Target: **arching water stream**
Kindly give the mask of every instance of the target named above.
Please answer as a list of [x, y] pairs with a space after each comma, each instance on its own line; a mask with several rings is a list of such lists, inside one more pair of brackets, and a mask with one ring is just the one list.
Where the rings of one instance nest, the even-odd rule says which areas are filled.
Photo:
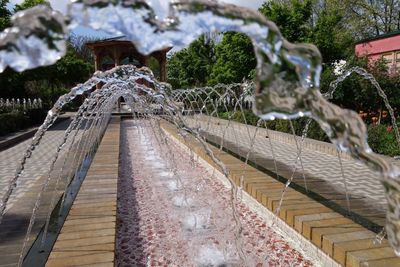
[[[76, 155], [72, 170], [77, 169], [83, 160], [96, 146], [106, 126], [114, 105], [120, 97], [124, 97], [131, 109], [153, 114], [150, 103], [162, 107], [162, 114], [185, 133], [193, 134], [203, 145], [205, 150], [229, 179], [228, 170], [212, 152], [194, 123], [184, 116], [186, 107], [190, 106], [190, 112], [203, 112], [211, 116], [216, 115], [218, 107], [230, 107], [240, 112], [251, 99], [254, 113], [264, 120], [272, 120], [276, 118], [290, 119], [307, 116], [317, 121], [329, 137], [334, 145], [381, 174], [380, 180], [384, 188], [388, 204], [386, 229], [389, 241], [397, 254], [400, 250], [400, 198], [399, 169], [372, 153], [367, 143], [366, 127], [355, 112], [342, 109], [328, 102], [319, 91], [319, 83], [321, 68], [321, 55], [314, 46], [303, 44], [294, 45], [284, 39], [275, 25], [255, 11], [210, 1], [200, 0], [189, 1], [179, 0], [171, 1], [168, 18], [162, 21], [157, 20], [153, 9], [144, 0], [122, 0], [118, 1], [96, 0], [79, 0], [71, 2], [67, 21], [62, 15], [43, 6], [18, 13], [13, 19], [14, 27], [6, 30], [0, 37], [1, 48], [0, 57], [1, 71], [9, 66], [19, 71], [52, 64], [65, 54], [65, 34], [79, 25], [101, 30], [114, 35], [125, 35], [144, 54], [169, 47], [184, 47], [205, 32], [218, 32], [235, 31], [245, 33], [251, 38], [257, 57], [257, 81], [255, 86], [239, 95], [229, 86], [194, 93], [196, 89], [172, 92], [168, 85], [156, 81], [149, 69], [137, 69], [132, 66], [118, 67], [110, 71], [96, 74], [85, 83], [77, 86], [57, 101], [31, 143], [23, 158], [15, 176], [11, 179], [0, 204], [0, 222], [4, 215], [9, 201], [20, 177], [24, 174], [24, 167], [40, 143], [43, 136], [59, 115], [63, 107], [77, 97], [92, 92], [78, 112], [57, 149], [57, 154], [51, 165], [51, 170], [57, 161], [59, 153], [75, 154], [74, 146], [84, 147]], [[230, 203], [235, 222], [236, 247], [240, 260], [244, 260], [240, 242], [241, 226], [237, 217], [237, 204], [240, 193], [232, 181]], [[42, 198], [41, 192], [35, 202], [21, 256], [22, 261]], [[42, 184], [42, 193], [54, 182], [56, 189], [63, 177], [59, 175], [55, 180], [49, 175]], [[295, 160], [303, 164], [301, 157], [301, 146], [297, 145]], [[105, 84], [101, 90], [93, 90], [99, 82]], [[247, 127], [248, 137], [258, 135]], [[149, 86], [139, 84], [138, 80], [145, 80]], [[83, 139], [75, 139], [78, 133], [83, 135]], [[72, 145], [64, 146], [71, 139]], [[51, 201], [51, 209], [57, 201]]]

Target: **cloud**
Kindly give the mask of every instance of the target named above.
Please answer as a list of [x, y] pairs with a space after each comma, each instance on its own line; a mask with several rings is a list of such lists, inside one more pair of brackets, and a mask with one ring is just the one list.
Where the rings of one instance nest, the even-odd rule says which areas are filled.
[[66, 0], [62, 1], [64, 0], [50, 0], [51, 5], [53, 8], [54, 9], [58, 10], [64, 13], [66, 13], [66, 9], [68, 1]]

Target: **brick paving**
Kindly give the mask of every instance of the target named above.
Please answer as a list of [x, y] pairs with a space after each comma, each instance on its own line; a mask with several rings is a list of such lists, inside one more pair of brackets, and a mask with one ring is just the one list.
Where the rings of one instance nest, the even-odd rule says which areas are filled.
[[[353, 211], [359, 209], [366, 218], [382, 226], [385, 220], [386, 201], [382, 185], [379, 181], [379, 174], [370, 170], [369, 168], [354, 160], [342, 158], [343, 170], [348, 193], [351, 199], [350, 207]], [[321, 187], [315, 186], [311, 189], [329, 199], [334, 199], [343, 206], [347, 206], [344, 197], [346, 191], [339, 161], [337, 156], [323, 153], [307, 149], [303, 149], [301, 156], [306, 180], [309, 184], [316, 183], [325, 185]], [[194, 119], [186, 116], [188, 124], [199, 128], [205, 134], [220, 145], [220, 137], [224, 138], [224, 146], [229, 148], [235, 145], [242, 156], [246, 156], [247, 152], [251, 146], [252, 140], [254, 136], [255, 127], [232, 122], [228, 126], [228, 121], [215, 118], [209, 119], [209, 117], [201, 116]], [[259, 160], [263, 166], [272, 171], [275, 170], [272, 151], [273, 151], [278, 167], [278, 174], [286, 178], [290, 177], [293, 172], [297, 155], [297, 148], [295, 144], [289, 144], [273, 140], [266, 138], [267, 134], [266, 129], [258, 130], [254, 143], [252, 155], [256, 162]], [[298, 161], [294, 182], [304, 186], [304, 181], [300, 162]]]
[[[32, 212], [39, 193], [42, 189], [47, 178], [52, 160], [55, 155], [57, 147], [61, 142], [64, 136], [66, 129], [72, 120], [65, 120], [55, 125], [45, 134], [40, 145], [36, 148], [31, 157], [27, 162], [24, 172], [17, 182], [17, 186], [8, 203], [6, 212], [0, 225], [0, 267], [16, 266], [18, 262], [22, 249]], [[43, 193], [42, 198], [32, 230], [25, 251], [26, 252], [35, 240], [46, 220], [50, 205], [54, 196], [57, 202], [59, 200], [56, 196], [60, 196], [61, 192], [66, 185], [64, 179], [58, 185], [58, 191], [54, 190], [61, 166], [66, 164], [61, 177], [66, 177], [74, 168], [70, 167], [73, 162], [73, 154], [66, 160], [65, 153], [61, 153], [55, 166], [54, 172], [51, 173], [51, 181], [46, 191]], [[8, 184], [15, 174], [17, 165], [20, 161], [27, 147], [31, 143], [31, 138], [25, 141], [0, 152], [0, 197], [3, 197], [7, 189]], [[65, 147], [70, 147], [71, 138], [70, 137]], [[80, 140], [81, 134], [79, 133], [75, 140], [76, 142]]]
[[[50, 129], [43, 138], [39, 147], [35, 149], [34, 153], [27, 163], [23, 174], [18, 181], [15, 192], [9, 202], [8, 208], [11, 208], [16, 201], [27, 192], [30, 192], [31, 188], [40, 177], [48, 173], [51, 161], [55, 155], [57, 147], [62, 140], [66, 130], [71, 121], [67, 120], [61, 122]], [[22, 157], [32, 140], [29, 137], [29, 139], [3, 151], [0, 152], [0, 198], [2, 198], [9, 182], [14, 176], [18, 165]]]

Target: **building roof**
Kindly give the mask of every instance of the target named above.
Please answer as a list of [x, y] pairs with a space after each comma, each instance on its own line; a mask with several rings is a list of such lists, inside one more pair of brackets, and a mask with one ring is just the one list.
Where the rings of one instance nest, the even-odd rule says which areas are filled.
[[396, 30], [398, 31], [395, 31], [380, 35], [373, 37], [367, 38], [359, 41], [355, 43], [356, 45], [359, 44], [364, 43], [381, 39], [383, 39], [395, 36], [400, 35], [400, 30]]
[[87, 44], [92, 44], [108, 42], [117, 41], [130, 41], [124, 36], [118, 36], [116, 37], [107, 38], [103, 39], [100, 39], [88, 42]]
[[[86, 46], [92, 49], [95, 47], [101, 47], [114, 45], [123, 44], [128, 44], [133, 46], [134, 48], [135, 46], [131, 41], [126, 38], [126, 36], [117, 36], [115, 37], [108, 38], [104, 39], [101, 39], [86, 43]], [[160, 50], [158, 51], [162, 51], [166, 53], [172, 49], [172, 47], [170, 47], [163, 49]]]

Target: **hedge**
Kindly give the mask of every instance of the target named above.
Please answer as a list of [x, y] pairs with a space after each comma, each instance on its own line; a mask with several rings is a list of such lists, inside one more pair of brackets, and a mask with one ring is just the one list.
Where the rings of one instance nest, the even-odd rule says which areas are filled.
[[383, 125], [369, 125], [368, 130], [368, 142], [372, 150], [377, 153], [386, 155], [391, 156], [400, 156], [400, 148], [396, 140], [394, 133], [387, 130], [387, 126]]
[[46, 111], [41, 109], [35, 109], [24, 112], [20, 111], [16, 111], [5, 113], [0, 113], [0, 137], [17, 131], [26, 128], [39, 124], [44, 121], [46, 115]]

